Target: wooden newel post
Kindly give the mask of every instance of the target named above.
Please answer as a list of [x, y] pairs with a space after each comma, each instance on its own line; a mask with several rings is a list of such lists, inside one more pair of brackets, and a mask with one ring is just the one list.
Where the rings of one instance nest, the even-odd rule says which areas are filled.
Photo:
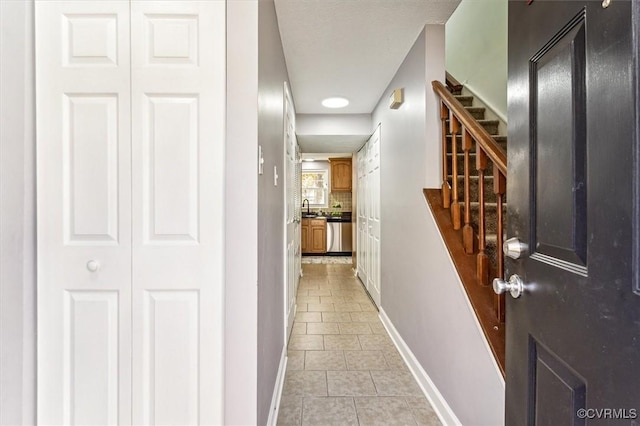
[[448, 159], [447, 128], [446, 121], [449, 117], [449, 110], [445, 103], [441, 101], [441, 118], [442, 140], [442, 154], [443, 176], [442, 189], [441, 187], [442, 203], [444, 208], [449, 208], [451, 201], [451, 189], [448, 182]]
[[451, 214], [451, 218], [454, 230], [459, 230], [461, 227], [461, 210], [458, 198], [459, 198], [458, 183], [457, 140], [457, 136], [460, 132], [460, 124], [457, 118], [454, 114], [451, 114], [450, 119], [450, 123], [452, 147], [452, 193]]
[[472, 254], [474, 251], [474, 233], [471, 224], [470, 192], [470, 151], [472, 147], [473, 140], [469, 132], [463, 127], [462, 146], [464, 153], [464, 214], [463, 241], [464, 250], [466, 254]]
[[[504, 256], [502, 252], [502, 248], [504, 236], [504, 225], [503, 208], [504, 196], [506, 192], [506, 177], [494, 166], [493, 177], [494, 175], [494, 193], [496, 194], [497, 204], [497, 245], [496, 249], [497, 265], [497, 270], [496, 272], [499, 279], [504, 279]], [[494, 307], [497, 318], [500, 322], [505, 322], [505, 299], [504, 294], [500, 295], [495, 295], [494, 302]]]
[[486, 236], [485, 213], [485, 205], [484, 182], [485, 171], [487, 167], [487, 156], [480, 146], [476, 144], [476, 167], [478, 171], [478, 178], [479, 182], [478, 189], [479, 213], [478, 234], [478, 248], [479, 252], [477, 256], [477, 278], [482, 285], [489, 285], [489, 277], [490, 261], [488, 256], [485, 251], [486, 249]]

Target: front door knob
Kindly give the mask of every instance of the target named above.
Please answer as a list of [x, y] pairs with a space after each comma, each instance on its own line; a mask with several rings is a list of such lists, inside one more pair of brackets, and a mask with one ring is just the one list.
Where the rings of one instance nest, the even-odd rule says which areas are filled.
[[528, 244], [521, 242], [518, 238], [514, 237], [507, 240], [503, 243], [503, 254], [513, 259], [518, 259], [528, 252]]
[[524, 284], [521, 278], [517, 274], [513, 274], [509, 279], [509, 281], [505, 281], [499, 278], [495, 278], [493, 281], [493, 289], [496, 294], [502, 294], [508, 291], [514, 299], [519, 298], [522, 294], [524, 290]]

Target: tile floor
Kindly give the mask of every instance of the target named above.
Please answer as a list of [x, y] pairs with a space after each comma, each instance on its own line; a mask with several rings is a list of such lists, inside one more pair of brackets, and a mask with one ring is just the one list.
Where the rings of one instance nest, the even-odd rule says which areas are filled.
[[347, 264], [351, 265], [353, 262], [351, 256], [302, 256], [301, 264]]
[[438, 418], [399, 354], [378, 317], [378, 313], [359, 281], [354, 276], [350, 265], [328, 264], [305, 264], [297, 298], [297, 313], [288, 349], [288, 362], [277, 425], [440, 425]]

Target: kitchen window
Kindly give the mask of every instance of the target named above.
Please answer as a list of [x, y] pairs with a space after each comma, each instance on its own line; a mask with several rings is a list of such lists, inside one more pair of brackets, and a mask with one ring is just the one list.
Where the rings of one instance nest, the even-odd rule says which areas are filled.
[[326, 170], [315, 170], [311, 171], [302, 171], [302, 198], [309, 200], [310, 207], [321, 207], [325, 208], [328, 207], [328, 174]]

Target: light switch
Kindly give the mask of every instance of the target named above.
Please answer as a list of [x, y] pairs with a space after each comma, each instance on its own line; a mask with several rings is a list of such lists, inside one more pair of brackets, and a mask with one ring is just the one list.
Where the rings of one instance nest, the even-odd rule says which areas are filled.
[[263, 157], [263, 153], [261, 145], [259, 145], [258, 150], [258, 171], [259, 175], [262, 175], [264, 172], [264, 163], [265, 161]]
[[277, 186], [278, 184], [278, 177], [277, 166], [274, 165], [274, 186]]

